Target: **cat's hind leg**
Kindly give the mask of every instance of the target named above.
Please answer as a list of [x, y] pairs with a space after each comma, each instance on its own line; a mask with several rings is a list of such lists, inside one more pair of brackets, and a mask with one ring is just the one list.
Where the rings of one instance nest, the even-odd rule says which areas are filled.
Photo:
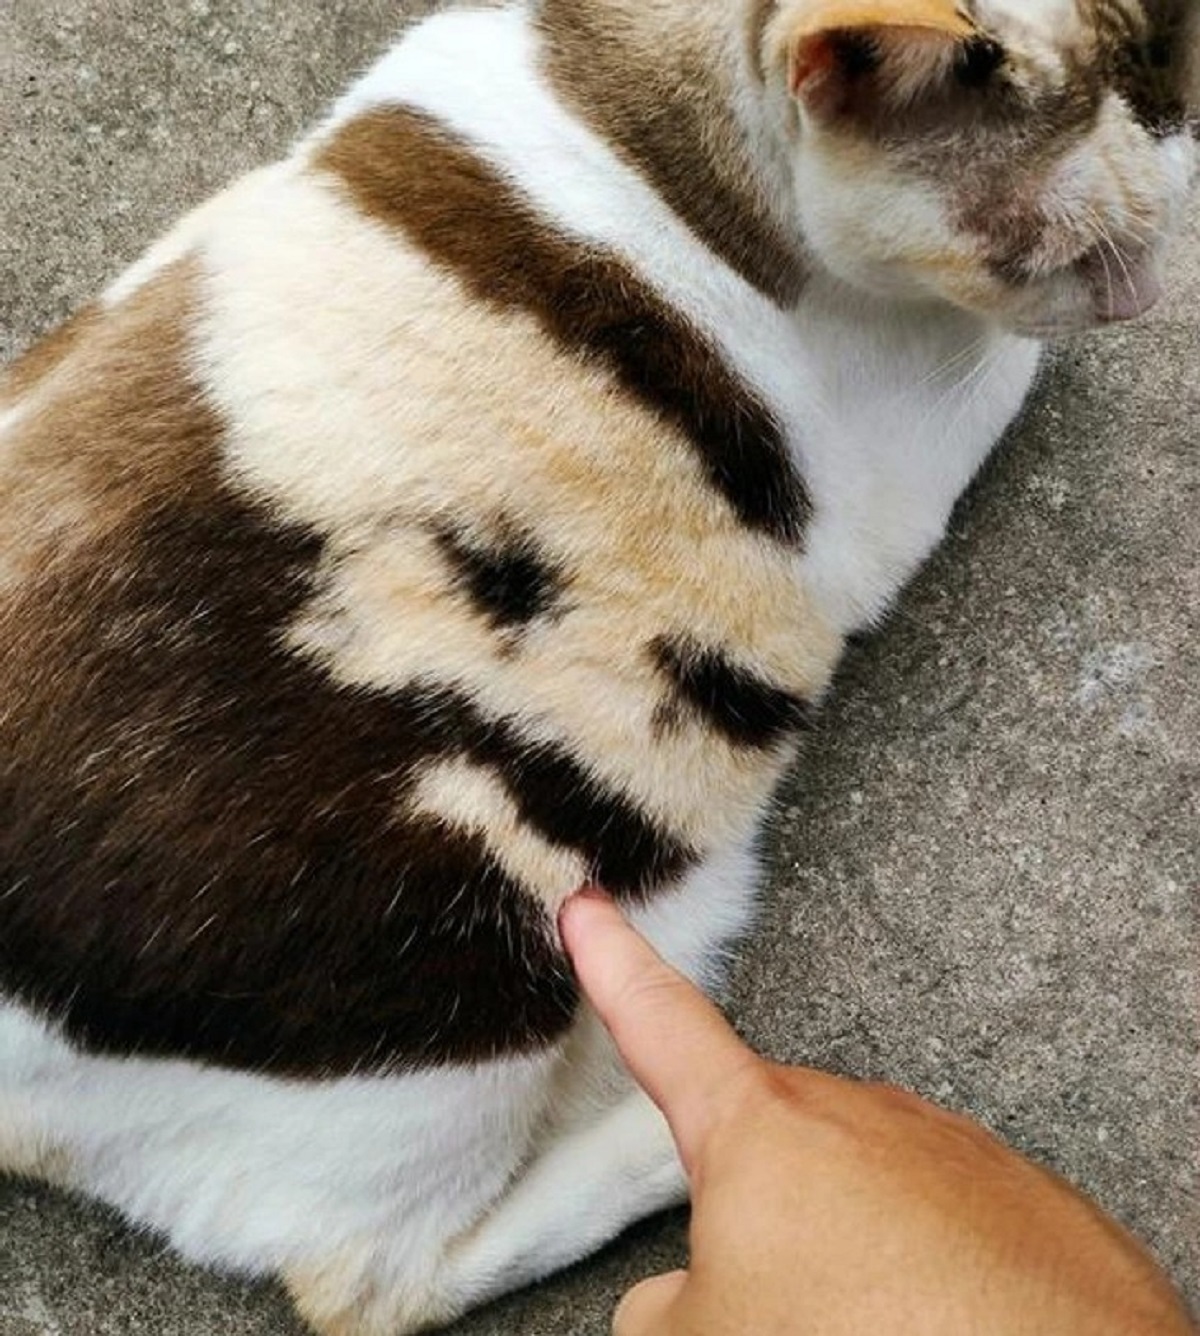
[[635, 1221], [686, 1199], [686, 1185], [665, 1120], [643, 1093], [630, 1085], [595, 1017], [587, 1014], [578, 1020], [554, 1077], [550, 1108], [520, 1167], [477, 1220], [445, 1243], [436, 1262], [416, 1283], [411, 1263], [400, 1267], [386, 1257], [390, 1247], [379, 1238], [332, 1252], [317, 1265], [293, 1268], [284, 1277], [297, 1310], [323, 1336], [400, 1336], [445, 1324], [473, 1307], [562, 1269], [598, 1248]]
[[[687, 1184], [667, 1123], [652, 1102], [631, 1083], [598, 1019], [587, 1010], [580, 1017], [561, 1058], [550, 1103], [553, 1114], [537, 1138], [535, 1155], [489, 1212], [446, 1250], [442, 1282], [448, 1306], [457, 1313], [551, 1274], [593, 1252], [636, 1221], [687, 1199]], [[698, 867], [676, 894], [657, 900], [632, 915], [639, 926], [675, 965], [691, 977], [713, 983], [723, 972], [723, 953], [729, 938], [742, 930], [751, 910], [758, 867], [752, 843], [748, 843]]]
[[[191, 1260], [252, 1276], [282, 1275], [302, 1315], [325, 1336], [398, 1336], [443, 1324], [464, 1310], [579, 1259], [637, 1219], [683, 1198], [684, 1183], [665, 1122], [625, 1076], [606, 1036], [591, 1013], [583, 1013], [563, 1047], [479, 1067], [311, 1083], [282, 1081], [176, 1061], [81, 1054], [29, 1012], [0, 1000], [0, 1169], [60, 1181], [109, 1203], [138, 1225], [158, 1230]], [[666, 954], [695, 978], [707, 975], [749, 907], [755, 862], [748, 848], [704, 864], [672, 895], [657, 898], [636, 917]]]
[[686, 1200], [688, 1186], [664, 1117], [641, 1091], [631, 1086], [600, 1116], [573, 1128], [560, 1127], [529, 1167], [486, 1217], [448, 1248], [443, 1273], [448, 1300], [455, 1311], [462, 1311], [558, 1271], [596, 1250], [638, 1220]]
[[59, 1136], [36, 1093], [39, 1074], [62, 1060], [68, 1051], [49, 1030], [24, 1011], [0, 999], [0, 1174], [11, 1174], [65, 1185], [70, 1179], [71, 1159], [65, 1139]]
[[179, 1061], [80, 1053], [29, 1011], [0, 1001], [0, 1171], [48, 1180], [107, 1202], [135, 1225], [162, 1233], [188, 1260], [250, 1277], [282, 1276], [303, 1315], [321, 1332], [345, 1336], [402, 1336], [451, 1317], [441, 1273], [447, 1241], [466, 1232], [504, 1191], [528, 1156], [544, 1114], [557, 1050], [475, 1067], [316, 1082], [286, 1081]]

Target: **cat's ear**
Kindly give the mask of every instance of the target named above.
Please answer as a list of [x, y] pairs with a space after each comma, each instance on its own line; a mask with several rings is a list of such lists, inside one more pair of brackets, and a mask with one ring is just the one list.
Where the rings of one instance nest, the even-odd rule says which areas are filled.
[[849, 112], [901, 108], [918, 101], [932, 88], [942, 85], [967, 61], [991, 58], [986, 51], [971, 53], [972, 46], [992, 48], [956, 0], [801, 0], [783, 6], [775, 27], [773, 46], [782, 48], [787, 61], [791, 91], [812, 115], [826, 120]]

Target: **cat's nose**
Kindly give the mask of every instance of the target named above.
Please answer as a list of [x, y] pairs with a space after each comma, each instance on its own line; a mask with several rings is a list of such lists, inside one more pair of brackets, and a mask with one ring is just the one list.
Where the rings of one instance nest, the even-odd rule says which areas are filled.
[[1128, 251], [1113, 243], [1105, 242], [1095, 247], [1085, 255], [1080, 263], [1081, 271], [1089, 286], [1097, 319], [1107, 323], [1134, 319], [1149, 310], [1162, 296], [1163, 286], [1158, 258], [1149, 250]]

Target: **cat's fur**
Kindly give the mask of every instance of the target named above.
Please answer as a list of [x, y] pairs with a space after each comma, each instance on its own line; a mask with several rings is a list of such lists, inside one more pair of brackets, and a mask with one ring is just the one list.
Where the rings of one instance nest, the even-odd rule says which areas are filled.
[[671, 959], [705, 982], [750, 911], [763, 812], [849, 633], [874, 622], [940, 536], [953, 503], [1023, 402], [1039, 360], [1035, 337], [1134, 315], [1155, 297], [1157, 266], [1193, 173], [1191, 11], [1146, 0], [731, 0], [547, 0], [436, 15], [413, 28], [294, 154], [205, 206], [0, 382], [0, 1167], [93, 1192], [201, 1261], [283, 1278], [320, 1331], [399, 1336], [564, 1265], [685, 1191], [665, 1124], [627, 1080], [577, 997], [553, 927], [562, 899], [588, 878], [603, 880]]

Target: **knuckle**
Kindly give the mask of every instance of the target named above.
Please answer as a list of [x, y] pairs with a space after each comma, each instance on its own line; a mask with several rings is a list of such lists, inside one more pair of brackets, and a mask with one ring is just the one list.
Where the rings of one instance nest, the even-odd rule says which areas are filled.
[[764, 1107], [779, 1112], [813, 1114], [823, 1105], [827, 1078], [821, 1073], [802, 1068], [792, 1068], [776, 1062], [759, 1062], [757, 1071], [747, 1075], [752, 1082], [751, 1093]]
[[746, 1061], [731, 1078], [730, 1084], [744, 1104], [765, 1109], [781, 1107], [791, 1101], [787, 1070], [772, 1063], [758, 1058], [749, 1052]]
[[614, 1000], [618, 1011], [632, 1014], [643, 1013], [651, 1009], [658, 1011], [672, 1008], [688, 995], [689, 988], [682, 980], [665, 970], [656, 969], [643, 971], [628, 976], [622, 980], [616, 991]]
[[748, 1124], [771, 1118], [785, 1110], [789, 1103], [785, 1074], [779, 1069], [748, 1051], [744, 1062], [723, 1076], [720, 1089], [714, 1092], [713, 1104], [718, 1127], [728, 1127], [739, 1131]]

